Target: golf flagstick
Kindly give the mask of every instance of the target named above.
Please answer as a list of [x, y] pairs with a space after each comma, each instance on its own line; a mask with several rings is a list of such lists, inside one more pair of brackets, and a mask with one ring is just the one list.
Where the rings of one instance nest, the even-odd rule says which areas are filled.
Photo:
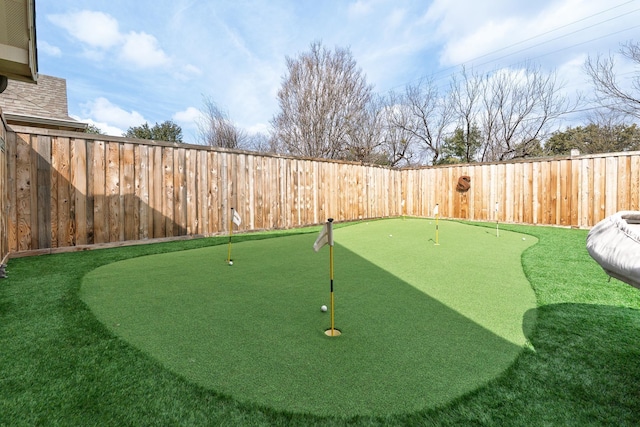
[[317, 252], [324, 246], [328, 244], [329, 246], [330, 270], [330, 319], [331, 325], [329, 330], [325, 331], [325, 334], [332, 337], [334, 336], [338, 336], [342, 333], [335, 328], [334, 317], [334, 273], [333, 250], [334, 243], [333, 240], [333, 232], [332, 228], [333, 218], [328, 218], [313, 246], [314, 250]]
[[439, 228], [438, 224], [439, 210], [439, 204], [436, 204], [436, 205], [433, 212], [434, 212], [435, 218], [435, 245], [439, 245]]
[[227, 263], [232, 266], [231, 251], [232, 238], [233, 228], [233, 224], [236, 224], [238, 227], [241, 223], [241, 217], [233, 207], [231, 209], [231, 215], [229, 223], [229, 231], [228, 252]]

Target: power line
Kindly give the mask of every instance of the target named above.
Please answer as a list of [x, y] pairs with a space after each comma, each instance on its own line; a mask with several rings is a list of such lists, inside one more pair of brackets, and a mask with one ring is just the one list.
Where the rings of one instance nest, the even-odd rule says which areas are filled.
[[[530, 41], [579, 23], [634, 2], [635, 0], [625, 2], [564, 25], [517, 42], [510, 45], [487, 53], [474, 58], [470, 60], [435, 72], [429, 75], [423, 75], [404, 84], [391, 87], [390, 90], [418, 81], [426, 77], [430, 77], [434, 78], [437, 75], [442, 74], [478, 60], [495, 54]], [[593, 24], [542, 42], [536, 44], [509, 54], [478, 64], [478, 66], [486, 65], [490, 63], [545, 44], [555, 41], [573, 34], [593, 28], [604, 23], [612, 21], [636, 12], [640, 11], [640, 7], [633, 10]], [[535, 59], [577, 46], [588, 43], [633, 29], [639, 26], [635, 26], [629, 28], [611, 33], [582, 42], [535, 57], [527, 60]], [[434, 80], [439, 80], [446, 77], [450, 77], [453, 73], [449, 73], [447, 76], [443, 76]], [[509, 66], [517, 65], [517, 63]]]

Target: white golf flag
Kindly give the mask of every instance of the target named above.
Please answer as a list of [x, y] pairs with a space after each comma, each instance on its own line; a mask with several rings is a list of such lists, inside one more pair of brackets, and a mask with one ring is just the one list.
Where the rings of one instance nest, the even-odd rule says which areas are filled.
[[435, 207], [433, 210], [433, 215], [436, 216], [438, 215], [439, 211], [439, 206], [437, 203]]
[[314, 251], [318, 252], [321, 248], [327, 244], [333, 247], [333, 242], [332, 233], [330, 229], [329, 230], [329, 225], [325, 223], [318, 236], [313, 246]]
[[238, 226], [240, 226], [241, 222], [241, 218], [237, 211], [235, 209], [233, 212], [233, 217], [232, 222]]

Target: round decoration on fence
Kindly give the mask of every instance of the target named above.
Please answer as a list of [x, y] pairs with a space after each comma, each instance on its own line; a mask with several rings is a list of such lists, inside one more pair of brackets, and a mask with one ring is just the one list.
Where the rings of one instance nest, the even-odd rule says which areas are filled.
[[458, 181], [456, 189], [460, 192], [465, 192], [469, 190], [470, 188], [470, 184], [471, 178], [468, 176], [461, 176]]

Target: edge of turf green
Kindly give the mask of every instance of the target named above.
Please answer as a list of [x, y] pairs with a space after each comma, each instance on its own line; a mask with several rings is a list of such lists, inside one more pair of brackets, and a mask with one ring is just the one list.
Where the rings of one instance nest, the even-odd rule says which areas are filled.
[[[129, 330], [121, 329], [125, 327], [124, 323], [121, 327], [119, 321], [114, 320], [118, 316], [114, 316], [112, 312], [108, 310], [112, 310], [114, 309], [106, 309], [106, 315], [102, 307], [95, 307], [96, 301], [100, 302], [101, 301], [110, 300], [110, 298], [101, 294], [99, 297], [93, 296], [93, 299], [88, 300], [82, 296], [81, 299], [91, 307], [93, 307], [92, 310], [96, 309], [103, 310], [98, 312], [103, 314], [96, 314], [101, 321], [109, 324], [118, 322], [118, 328], [116, 328], [109, 326], [110, 331], [123, 339], [135, 347], [143, 350], [144, 353], [148, 354], [149, 357], [156, 359], [160, 357], [159, 362], [160, 360], [162, 364], [166, 364], [168, 369], [177, 374], [182, 376], [191, 381], [192, 381], [198, 376], [191, 371], [197, 371], [197, 369], [203, 369], [196, 367], [199, 365], [194, 365], [192, 366], [187, 363], [186, 366], [184, 361], [186, 358], [184, 357], [177, 359], [174, 354], [165, 354], [167, 351], [162, 348], [167, 344], [164, 340], [160, 340], [162, 344], [150, 344], [144, 340], [148, 340], [150, 336], [157, 336], [158, 332], [159, 331], [153, 332], [153, 328], [146, 326], [142, 327], [144, 333], [136, 332], [136, 328], [140, 328], [140, 326], [133, 326], [133, 332], [126, 332]], [[474, 382], [470, 380], [478, 374], [472, 374], [470, 370], [467, 379], [462, 383], [467, 384], [461, 389], [464, 390], [463, 394], [482, 386], [488, 381], [498, 376], [511, 365], [519, 353], [521, 353], [523, 349], [523, 345], [527, 345], [525, 343], [517, 345], [518, 351], [511, 350], [506, 353], [510, 354], [514, 351], [513, 358], [510, 356], [507, 364], [503, 366], [505, 359], [498, 362], [498, 358], [494, 360], [493, 363], [497, 363], [500, 367], [499, 371], [493, 372], [493, 368], [487, 372], [492, 372], [490, 376], [481, 375], [477, 378], [482, 378], [481, 382]], [[469, 305], [467, 305], [466, 312], [464, 310], [461, 312], [455, 306], [450, 306], [450, 304], [455, 303], [457, 299], [463, 298], [464, 299], [470, 299], [466, 295], [467, 291], [465, 289], [464, 294], [460, 295], [456, 298], [454, 298], [455, 296], [450, 297], [449, 303], [445, 305], [447, 311], [452, 310], [456, 313], [462, 313], [463, 318], [468, 319], [463, 322], [467, 323], [469, 322], [472, 324], [482, 328], [482, 324], [476, 322], [480, 319], [477, 317], [483, 315], [479, 312], [473, 317], [467, 317], [470, 313], [468, 312], [469, 308]], [[399, 402], [394, 404], [390, 403], [391, 406], [387, 408], [383, 405], [387, 399], [383, 399], [379, 404], [384, 403], [380, 406], [387, 409], [381, 409], [382, 412], [370, 412], [368, 411], [362, 412], [363, 415], [372, 415], [376, 414], [379, 415], [383, 413], [402, 413], [407, 412], [406, 409], [402, 410]], [[417, 406], [409, 405], [407, 406], [414, 408], [408, 412], [411, 412], [418, 410], [423, 410], [427, 408], [432, 408], [435, 406], [439, 406], [448, 402], [451, 398], [444, 399], [438, 398], [437, 399], [432, 397], [432, 402], [435, 402], [435, 405], [431, 404], [427, 405], [426, 407], [422, 404]], [[352, 416], [360, 413], [364, 410], [362, 409], [354, 411], [348, 409], [350, 406], [361, 407], [354, 403], [354, 404], [350, 405], [335, 405], [333, 409], [337, 412], [342, 412], [346, 416]], [[521, 331], [518, 333], [522, 333], [521, 328], [530, 329], [532, 324], [531, 319], [527, 319], [526, 325], [522, 326], [523, 319], [518, 316], [517, 324], [512, 327]], [[239, 393], [237, 394], [230, 390], [237, 389], [233, 387], [229, 390], [224, 391], [225, 394], [229, 394], [243, 402], [247, 402], [247, 397], [240, 398], [243, 394]], [[474, 345], [469, 334], [465, 339], [466, 343], [464, 346], [468, 348], [469, 354], [473, 354]], [[129, 277], [130, 273], [131, 274], [136, 277], [136, 272], [140, 270], [142, 266], [139, 263], [135, 262], [133, 263], [137, 266], [132, 271], [129, 267], [129, 272], [123, 277]], [[163, 323], [162, 319], [152, 314], [151, 315], [152, 317], [147, 320], [145, 324], [153, 324], [157, 322]], [[160, 329], [166, 332], [167, 335], [172, 335], [169, 331], [173, 330], [170, 320], [169, 323], [165, 321], [164, 326]], [[432, 386], [441, 391], [437, 394], [439, 395], [448, 396], [451, 391], [445, 392], [446, 388], [441, 388], [434, 382]], [[344, 227], [350, 226], [363, 225], [367, 225], [373, 221], [360, 221], [356, 223], [351, 223], [343, 224]], [[183, 301], [182, 299], [178, 299], [175, 303], [178, 307], [184, 304], [193, 304], [194, 302], [187, 299]], [[275, 406], [276, 410], [292, 410], [292, 407], [287, 404], [283, 405], [279, 404]], [[445, 328], [441, 330], [438, 328], [439, 332], [432, 338], [427, 341], [432, 342], [438, 342], [438, 335], [444, 333]], [[126, 304], [127, 298], [123, 296], [121, 301], [115, 304], [115, 309], [118, 310], [118, 308]], [[347, 401], [352, 400], [354, 402], [358, 401], [357, 396], [346, 397], [351, 395], [347, 393], [345, 397], [341, 400]], [[395, 239], [384, 244], [388, 245], [397, 242], [399, 245], [402, 241], [397, 234]], [[228, 269], [223, 267], [218, 274], [223, 274], [232, 271], [237, 271], [235, 266], [234, 270]], [[100, 271], [100, 274], [105, 274], [109, 276], [109, 271], [104, 269], [98, 268], [100, 269], [92, 270], [96, 272]], [[144, 309], [140, 307], [136, 316], [140, 316], [144, 317], [146, 313]], [[465, 365], [466, 362], [462, 363], [463, 358], [457, 363], [461, 363], [460, 368], [467, 370], [471, 367]], [[264, 405], [267, 407], [275, 407], [273, 404], [269, 404], [269, 399], [258, 404]], [[380, 382], [377, 376], [373, 376], [375, 377], [369, 379], [368, 382], [373, 383]], [[318, 410], [314, 410], [310, 412], [320, 415], [326, 415], [331, 412], [318, 412]], [[278, 351], [276, 347], [273, 346], [275, 342], [271, 341], [270, 344], [271, 352]], [[305, 356], [305, 360], [311, 360], [313, 357], [313, 351]], [[143, 275], [138, 278], [141, 280], [135, 279], [134, 282], [136, 283], [140, 283], [144, 281], [144, 272]], [[472, 298], [468, 301], [472, 306], [476, 305], [478, 301]], [[198, 380], [196, 379], [195, 382], [205, 386], [207, 385], [207, 381]], [[220, 390], [220, 388], [212, 384], [209, 388], [213, 391]], [[163, 257], [160, 266], [153, 268], [162, 268], [161, 265], [169, 260], [165, 257]], [[532, 241], [526, 243], [527, 248], [536, 243], [537, 239], [534, 242], [532, 238]], [[440, 251], [435, 251], [433, 255], [439, 253], [447, 247], [446, 243], [443, 242], [444, 245]], [[453, 332], [452, 327], [458, 323], [450, 323], [448, 327], [450, 332]], [[202, 360], [202, 355], [198, 356], [194, 355], [193, 358], [195, 364], [195, 360]], [[304, 395], [313, 394], [314, 389], [310, 388]], [[301, 409], [307, 408], [303, 404], [299, 404], [295, 407]], [[444, 230], [447, 221], [444, 221], [441, 225], [441, 230]], [[459, 222], [455, 221], [449, 221], [453, 224], [458, 223], [464, 226], [468, 226], [468, 224], [463, 224]], [[493, 334], [497, 334], [494, 329], [495, 328], [486, 329]], [[179, 336], [187, 336], [188, 332], [184, 331], [179, 334]], [[457, 390], [459, 386], [451, 384], [452, 390]], [[180, 317], [179, 312], [176, 308], [176, 312], [171, 315]], [[150, 294], [144, 299], [146, 300], [155, 298]], [[212, 366], [207, 368], [207, 370], [215, 371], [216, 368]], [[249, 401], [260, 402], [261, 399], [256, 400], [256, 398], [250, 399], [249, 397]], [[482, 363], [478, 363], [478, 367], [482, 365], [483, 366], [487, 363], [492, 364], [486, 361]], [[193, 252], [187, 256], [187, 260], [191, 255], [196, 256], [197, 252]], [[505, 236], [511, 235], [512, 231], [505, 231]], [[217, 355], [218, 358], [225, 358], [224, 353]], [[259, 343], [261, 338], [257, 336], [253, 338]], [[490, 353], [486, 353], [482, 360], [486, 360]], [[197, 283], [201, 283], [200, 282], [207, 279], [203, 278], [196, 280]], [[269, 384], [276, 381], [278, 377], [272, 378]], [[164, 312], [167, 308], [162, 308], [162, 305], [157, 307]], [[453, 360], [457, 360], [457, 356], [454, 358], [452, 354], [449, 358]], [[197, 323], [192, 325], [194, 329], [199, 327]], [[428, 294], [424, 295], [430, 299], [433, 298], [433, 295], [430, 296]], [[520, 271], [522, 274], [522, 268], [521, 261], [519, 261], [520, 267]], [[429, 352], [429, 347], [420, 350]], [[233, 370], [233, 365], [229, 365], [228, 370]], [[397, 390], [393, 394], [402, 392], [400, 388]], [[387, 261], [387, 267], [392, 267], [393, 263], [389, 264]], [[252, 369], [248, 364], [245, 369], [250, 370]], [[290, 396], [288, 399], [283, 397], [283, 399], [291, 400], [294, 396]], [[316, 400], [321, 399], [322, 393], [316, 398]], [[216, 352], [213, 349], [208, 350], [213, 354]], [[320, 366], [319, 360], [313, 364]], [[527, 280], [527, 285], [530, 289], [531, 285]], [[501, 287], [503, 292], [507, 291], [506, 288]], [[493, 301], [494, 299], [486, 296], [484, 297]], [[316, 381], [322, 381], [322, 377], [316, 379]], [[333, 392], [335, 393], [338, 391], [334, 386]], [[299, 234], [286, 233], [290, 236]], [[200, 332], [206, 333], [207, 329], [204, 329]], [[493, 327], [499, 327], [499, 329], [505, 329], [498, 326], [497, 324]], [[477, 356], [473, 356], [474, 360], [478, 360]], [[331, 392], [331, 388], [327, 388], [327, 392]], [[401, 224], [404, 226], [408, 223], [402, 222]], [[384, 370], [383, 368], [379, 374], [383, 374]], [[394, 408], [397, 406], [398, 409], [394, 411], [392, 408]], [[231, 349], [227, 350], [233, 353], [232, 346]], [[358, 384], [360, 383], [354, 380], [354, 384]], [[445, 347], [454, 344], [445, 344]], [[457, 395], [456, 396], [461, 394], [458, 392], [453, 394]], [[391, 399], [392, 402], [394, 402], [398, 399]], [[254, 360], [259, 356], [255, 354]], [[468, 232], [463, 232], [464, 237]], [[289, 331], [288, 334], [294, 333], [293, 331]], [[342, 393], [335, 394], [338, 396], [342, 395]], [[417, 219], [421, 221], [425, 219], [419, 218]], [[369, 237], [370, 233], [364, 233]], [[439, 280], [447, 280], [444, 277]], [[369, 341], [369, 345], [373, 345], [373, 343]], [[254, 375], [261, 371], [255, 371]], [[348, 371], [343, 374], [344, 375], [348, 375]], [[286, 387], [283, 383], [283, 385], [279, 388]], [[438, 304], [442, 304], [442, 301], [439, 301]], [[328, 366], [323, 369], [330, 369]], [[391, 385], [382, 388], [392, 387]], [[227, 280], [231, 280], [232, 275]], [[535, 308], [535, 304], [530, 308]], [[224, 317], [219, 320], [224, 321]], [[258, 323], [254, 327], [259, 327]], [[426, 329], [423, 333], [428, 333]], [[225, 341], [220, 341], [221, 345]], [[408, 399], [407, 402], [408, 404], [411, 399]], [[163, 256], [161, 255], [151, 255], [154, 256]], [[119, 314], [121, 316], [123, 315], [120, 311]], [[383, 238], [386, 239], [386, 233]], [[518, 242], [520, 239], [518, 236], [517, 238]], [[371, 265], [376, 265], [379, 263], [375, 263]], [[90, 303], [89, 301], [94, 301], [94, 303]], [[459, 351], [454, 354], [460, 354]], [[258, 387], [257, 384], [252, 387]], [[472, 280], [470, 276], [468, 280]], [[116, 291], [116, 299], [118, 294]], [[461, 306], [458, 308], [462, 308], [465, 306]], [[199, 362], [197, 363], [201, 364], [204, 362]], [[392, 362], [389, 366], [393, 366]], [[322, 387], [315, 387], [318, 388], [323, 389]], [[250, 396], [253, 394], [249, 393], [248, 395]], [[484, 338], [489, 340], [489, 337]], [[155, 338], [156, 342], [159, 339]], [[495, 345], [499, 344], [496, 341]], [[377, 392], [372, 394], [377, 395]], [[407, 256], [404, 254], [403, 258]], [[124, 315], [126, 318], [126, 311]], [[433, 391], [429, 393], [432, 395]], [[279, 237], [285, 237], [284, 235]], [[91, 275], [89, 272], [87, 275]], [[156, 282], [153, 282], [154, 286]], [[410, 284], [410, 282], [404, 284]], [[113, 286], [119, 286], [118, 284]], [[474, 297], [478, 299], [478, 296]], [[476, 312], [476, 309], [472, 310]], [[445, 318], [449, 318], [446, 315]], [[165, 336], [165, 333], [161, 334]], [[496, 335], [500, 337], [500, 334]], [[503, 336], [501, 339], [505, 339]], [[373, 369], [373, 366], [369, 367]], [[305, 410], [309, 412], [309, 409]], [[146, 315], [149, 316], [148, 312]], [[170, 353], [176, 353], [174, 352], [169, 352]], [[442, 367], [444, 368], [447, 364]], [[299, 233], [301, 234], [306, 234], [304, 233]], [[477, 232], [476, 235], [479, 236]], [[98, 279], [99, 281], [103, 279]], [[126, 325], [127, 326], [131, 327], [132, 326]], [[157, 350], [152, 350], [155, 348]], [[363, 355], [361, 353], [361, 358]], [[342, 362], [346, 364], [345, 361]], [[368, 378], [366, 375], [364, 377]], [[318, 386], [321, 384], [316, 384]], [[400, 399], [403, 401], [405, 399]], [[202, 253], [199, 254], [202, 256]], [[359, 297], [362, 298], [362, 295]], [[266, 319], [261, 320], [265, 321]], [[391, 361], [386, 362], [390, 363]], [[522, 249], [519, 253], [521, 253]], [[182, 258], [185, 262], [184, 258]], [[403, 282], [405, 281], [401, 279]], [[526, 340], [526, 336], [524, 339]], [[227, 340], [230, 338], [226, 338]], [[490, 356], [493, 358], [494, 356]], [[425, 378], [429, 378], [428, 376]]]

